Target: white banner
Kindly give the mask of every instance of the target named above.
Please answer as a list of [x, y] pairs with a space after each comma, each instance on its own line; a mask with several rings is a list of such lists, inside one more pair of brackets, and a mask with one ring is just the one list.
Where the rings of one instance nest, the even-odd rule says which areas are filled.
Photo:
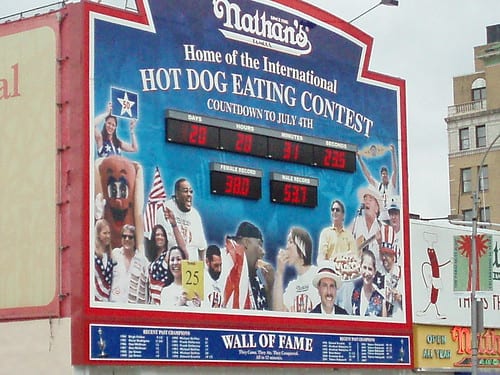
[[[458, 291], [453, 287], [458, 284], [467, 285], [469, 276], [468, 268], [458, 263], [470, 257], [470, 250], [467, 244], [472, 231], [470, 227], [453, 225], [446, 222], [424, 222], [413, 219], [410, 224], [410, 229], [412, 278], [413, 316], [414, 323], [444, 325], [451, 326], [455, 325], [466, 326], [470, 325], [470, 292], [465, 287]], [[481, 280], [488, 280], [493, 290], [477, 292], [476, 296], [483, 300], [484, 323], [485, 327], [496, 328], [500, 327], [500, 257], [499, 252], [500, 232], [489, 230], [478, 230], [478, 239], [486, 239], [478, 247], [478, 254], [482, 256], [479, 262], [479, 274]], [[485, 258], [488, 262], [485, 268]]]

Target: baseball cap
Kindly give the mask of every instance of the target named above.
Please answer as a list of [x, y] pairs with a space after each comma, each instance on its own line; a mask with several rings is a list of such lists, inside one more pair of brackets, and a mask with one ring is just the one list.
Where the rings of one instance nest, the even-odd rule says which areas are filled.
[[400, 207], [399, 202], [397, 198], [393, 198], [389, 207], [388, 206], [388, 211], [395, 210], [400, 211]]

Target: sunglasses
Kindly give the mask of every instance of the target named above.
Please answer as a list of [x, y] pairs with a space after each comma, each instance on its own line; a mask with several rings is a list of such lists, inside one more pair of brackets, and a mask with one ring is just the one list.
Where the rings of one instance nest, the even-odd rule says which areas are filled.
[[122, 236], [120, 236], [124, 239], [126, 239], [130, 240], [134, 239], [134, 236], [132, 235], [122, 234]]
[[336, 208], [332, 208], [331, 211], [334, 212], [342, 212], [340, 208], [334, 207]]

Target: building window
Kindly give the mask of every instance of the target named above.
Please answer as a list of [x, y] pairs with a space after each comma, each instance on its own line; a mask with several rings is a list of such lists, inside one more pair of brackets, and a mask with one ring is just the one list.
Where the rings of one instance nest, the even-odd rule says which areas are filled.
[[473, 218], [472, 211], [471, 209], [466, 209], [468, 210], [463, 210], [462, 212], [464, 219], [464, 221], [472, 221]]
[[[483, 222], [490, 222], [491, 218], [490, 217], [490, 207], [482, 207], [484, 208], [480, 208], [479, 212], [478, 221]], [[473, 220], [473, 210], [471, 209], [467, 209], [462, 211], [463, 217], [464, 217], [464, 221], [468, 221], [468, 222]]]
[[464, 168], [466, 169], [461, 169], [461, 179], [462, 189], [462, 193], [467, 193], [472, 191], [471, 171], [471, 168]]
[[[484, 191], [489, 189], [488, 167], [487, 165], [483, 165], [483, 166], [481, 169], [481, 173], [479, 177], [479, 187], [480, 191]], [[479, 167], [478, 169], [478, 175], [479, 173]]]
[[478, 101], [485, 100], [486, 98], [486, 81], [482, 78], [477, 78], [473, 83], [471, 88], [472, 96], [472, 101]]
[[482, 147], [486, 147], [486, 126], [484, 125], [479, 125], [481, 126], [476, 126], [476, 147], [478, 148]]
[[464, 128], [459, 130], [460, 142], [460, 150], [468, 150], [470, 147], [469, 130], [468, 128]]
[[484, 208], [480, 208], [479, 217], [479, 221], [484, 222], [490, 222], [491, 218], [490, 217], [490, 207], [482, 207]]

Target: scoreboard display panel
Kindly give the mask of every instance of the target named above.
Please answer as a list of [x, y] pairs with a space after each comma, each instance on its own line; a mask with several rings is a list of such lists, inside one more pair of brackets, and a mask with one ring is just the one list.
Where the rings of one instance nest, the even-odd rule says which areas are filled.
[[[411, 316], [408, 253], [406, 133], [403, 80], [368, 71], [372, 39], [349, 23], [299, 1], [199, 0], [171, 1], [138, 1], [138, 12], [89, 5], [89, 61], [90, 77], [89, 114], [92, 130], [89, 142], [89, 205], [88, 304], [83, 324], [90, 353], [74, 357], [86, 363], [142, 360], [153, 363], [262, 363], [270, 365], [383, 366], [411, 367]], [[144, 344], [134, 348], [130, 336]]]

